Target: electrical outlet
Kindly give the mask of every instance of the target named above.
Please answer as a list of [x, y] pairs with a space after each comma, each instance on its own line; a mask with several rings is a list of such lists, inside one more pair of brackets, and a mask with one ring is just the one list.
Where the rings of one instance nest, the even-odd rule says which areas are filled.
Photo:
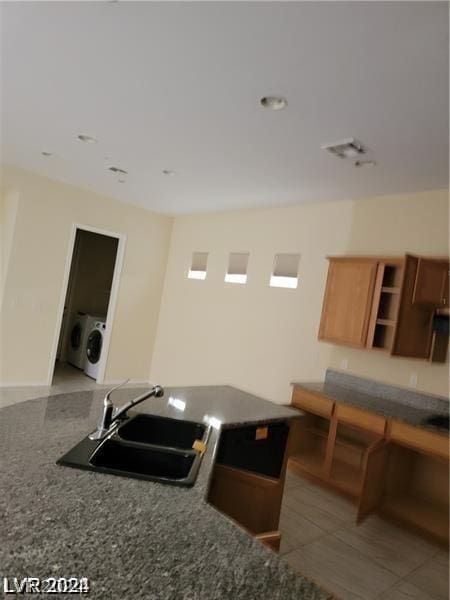
[[340, 366], [341, 369], [346, 370], [348, 369], [348, 360], [347, 358], [343, 358], [341, 361]]
[[416, 388], [417, 387], [418, 379], [417, 373], [414, 372], [410, 374], [409, 383], [410, 387]]

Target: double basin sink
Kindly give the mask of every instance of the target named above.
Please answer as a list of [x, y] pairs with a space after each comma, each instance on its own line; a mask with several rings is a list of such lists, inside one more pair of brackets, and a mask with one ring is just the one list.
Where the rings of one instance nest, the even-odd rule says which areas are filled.
[[[209, 428], [200, 423], [193, 422], [145, 414], [137, 414], [118, 424], [104, 440], [96, 441], [86, 438], [56, 462], [61, 465], [136, 478], [151, 480], [178, 485], [189, 486], [194, 484], [201, 463], [203, 451], [209, 436]], [[193, 448], [195, 441], [197, 449]]]

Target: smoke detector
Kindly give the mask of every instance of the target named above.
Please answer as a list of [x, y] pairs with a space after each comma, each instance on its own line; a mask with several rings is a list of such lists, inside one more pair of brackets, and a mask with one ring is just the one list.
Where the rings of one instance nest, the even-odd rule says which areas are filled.
[[335, 142], [331, 143], [326, 143], [321, 145], [321, 149], [326, 150], [332, 154], [340, 158], [353, 158], [358, 157], [366, 153], [366, 148], [359, 141], [354, 138], [347, 138], [340, 141]]

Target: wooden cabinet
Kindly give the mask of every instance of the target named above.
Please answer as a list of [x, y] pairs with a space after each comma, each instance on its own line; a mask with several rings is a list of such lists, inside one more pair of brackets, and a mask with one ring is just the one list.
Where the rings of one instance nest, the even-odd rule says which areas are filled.
[[376, 261], [360, 259], [330, 259], [326, 288], [323, 306], [321, 323], [319, 333], [319, 339], [360, 347], [365, 347], [377, 267]]
[[448, 301], [448, 288], [449, 266], [447, 262], [420, 257], [418, 261], [413, 294], [413, 303], [419, 305], [437, 307], [445, 306]]
[[397, 356], [428, 359], [438, 362], [445, 361], [448, 339], [439, 338], [437, 345], [433, 330], [433, 320], [436, 309], [448, 304], [448, 260], [434, 259], [406, 255], [402, 258], [358, 257], [331, 257], [318, 336], [320, 340], [357, 347], [381, 351]]
[[290, 447], [289, 468], [302, 475], [317, 480], [354, 499], [357, 505], [356, 522], [360, 523], [374, 511], [418, 529], [424, 533], [441, 541], [448, 542], [449, 479], [449, 441], [447, 436], [397, 421], [345, 404], [338, 403], [318, 393], [309, 395], [307, 390], [294, 388], [292, 406], [301, 407], [306, 416], [295, 422]]
[[281, 423], [263, 425], [226, 430], [222, 434], [217, 453], [217, 461], [213, 471], [208, 497], [208, 501], [220, 511], [232, 519], [249, 533], [273, 550], [278, 550], [281, 536], [278, 530], [288, 452], [284, 452], [292, 437], [290, 433], [287, 439], [285, 433], [289, 430], [288, 425]]

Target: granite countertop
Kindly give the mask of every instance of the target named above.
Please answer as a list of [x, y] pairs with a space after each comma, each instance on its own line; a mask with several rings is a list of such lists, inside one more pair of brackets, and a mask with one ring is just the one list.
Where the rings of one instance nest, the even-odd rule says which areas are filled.
[[446, 398], [421, 393], [349, 375], [334, 371], [328, 369], [325, 381], [321, 382], [291, 382], [294, 386], [323, 395], [337, 402], [353, 405], [359, 408], [438, 433], [448, 435], [448, 429], [431, 425], [426, 422], [428, 418], [440, 415], [449, 416], [449, 402]]
[[[325, 592], [295, 573], [272, 552], [207, 503], [206, 496], [220, 430], [213, 430], [195, 485], [191, 489], [56, 466], [55, 461], [95, 428], [100, 416], [103, 391], [69, 393], [25, 402], [0, 409], [0, 520], [1, 524], [0, 577], [88, 577], [90, 581], [89, 598], [107, 599], [192, 600], [238, 599], [321, 600], [329, 597]], [[139, 411], [201, 422], [206, 414], [220, 420], [223, 427], [239, 426], [245, 423], [282, 420], [299, 415], [294, 411], [226, 386], [168, 388], [163, 398], [149, 400], [139, 406]], [[118, 406], [139, 394], [143, 390], [121, 389], [113, 399]], [[186, 402], [185, 412], [181, 412], [166, 402], [170, 396]]]

